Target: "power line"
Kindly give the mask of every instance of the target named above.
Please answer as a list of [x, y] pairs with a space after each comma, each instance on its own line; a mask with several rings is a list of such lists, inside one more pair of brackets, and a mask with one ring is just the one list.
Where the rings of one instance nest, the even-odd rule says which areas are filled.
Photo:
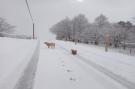
[[25, 0], [26, 2], [26, 6], [27, 4], [28, 11], [30, 15], [32, 22], [33, 34], [33, 39], [35, 39], [35, 24], [30, 10], [30, 7], [27, 0]]
[[32, 21], [34, 24], [34, 22], [30, 9], [30, 7], [27, 0], [25, 0], [26, 2], [26, 3], [28, 10], [29, 13]]

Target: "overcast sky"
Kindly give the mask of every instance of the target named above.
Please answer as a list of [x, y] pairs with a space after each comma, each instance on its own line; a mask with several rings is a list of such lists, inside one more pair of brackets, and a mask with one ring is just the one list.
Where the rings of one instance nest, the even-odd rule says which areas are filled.
[[[114, 22], [121, 20], [128, 21], [126, 20], [132, 21], [132, 19], [135, 15], [135, 0], [84, 0], [81, 2], [80, 2], [77, 0], [28, 0], [30, 5], [31, 11], [34, 18], [34, 20], [36, 24], [36, 32], [38, 37], [45, 39], [53, 39], [53, 37], [51, 33], [49, 32], [49, 28], [54, 24], [67, 16], [71, 18], [72, 18], [80, 13], [85, 14], [86, 16], [89, 20], [91, 23], [94, 19], [94, 18], [101, 14], [102, 14], [106, 15], [109, 19], [109, 21]], [[4, 17], [9, 23], [16, 26], [17, 33], [26, 34], [31, 34], [32, 28], [31, 20], [30, 19], [25, 2], [25, 0], [0, 0], [0, 17]]]

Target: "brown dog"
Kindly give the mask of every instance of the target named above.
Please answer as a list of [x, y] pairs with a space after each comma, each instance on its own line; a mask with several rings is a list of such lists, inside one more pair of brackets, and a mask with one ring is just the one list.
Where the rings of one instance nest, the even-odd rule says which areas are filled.
[[77, 55], [77, 50], [73, 49], [71, 49], [71, 54], [73, 55]]
[[49, 48], [55, 48], [55, 43], [44, 42], [44, 45], [45, 43], [48, 47]]

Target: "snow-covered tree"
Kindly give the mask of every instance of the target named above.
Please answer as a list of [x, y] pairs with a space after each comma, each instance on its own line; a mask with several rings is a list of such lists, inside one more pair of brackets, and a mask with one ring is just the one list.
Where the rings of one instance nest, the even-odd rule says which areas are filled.
[[73, 18], [72, 23], [73, 34], [73, 38], [75, 41], [79, 41], [80, 43], [81, 39], [81, 34], [84, 30], [89, 24], [88, 19], [84, 16], [86, 15], [80, 14], [79, 15]]
[[104, 15], [102, 14], [100, 15], [96, 18], [94, 24], [95, 22], [96, 28], [96, 32], [95, 37], [96, 35], [95, 44], [99, 44], [99, 40], [104, 40], [100, 38], [104, 38], [103, 37], [105, 33], [106, 30], [107, 32], [109, 25], [110, 27], [107, 17]]
[[108, 20], [106, 16], [102, 14], [98, 16], [95, 20], [95, 24], [96, 24], [100, 27], [101, 27], [108, 23]]
[[66, 18], [56, 24], [50, 28], [50, 31], [55, 34], [57, 35], [57, 39], [61, 39], [70, 40], [71, 38], [71, 33], [72, 35], [71, 31], [72, 33], [71, 28], [71, 20], [68, 18]]
[[6, 22], [6, 20], [0, 17], [0, 36], [3, 36], [5, 32], [6, 33], [10, 33], [14, 32], [14, 30], [15, 26], [12, 26]]
[[121, 21], [117, 23], [121, 26], [121, 29], [122, 27], [121, 33], [123, 44], [123, 49], [127, 48], [126, 47], [126, 41], [128, 38], [130, 31], [130, 30], [132, 27], [132, 23], [128, 22], [130, 21], [124, 22], [125, 21]]
[[96, 30], [96, 26], [93, 24], [89, 24], [84, 30], [81, 35], [81, 38], [82, 42], [88, 43], [92, 43], [95, 42], [96, 36], [95, 38]]
[[56, 34], [57, 39], [65, 40], [69, 40], [71, 41], [88, 43], [103, 44], [105, 43], [105, 35], [107, 34], [108, 36], [109, 44], [115, 47], [117, 47], [121, 46], [122, 43], [123, 45], [124, 50], [126, 47], [126, 43], [133, 42], [131, 43], [135, 42], [135, 27], [131, 22], [127, 21], [128, 22], [120, 21], [115, 23], [111, 23], [109, 22], [107, 17], [106, 16], [102, 14], [97, 17], [93, 23], [89, 23], [88, 19], [82, 14], [78, 14], [80, 15], [76, 16], [72, 19], [66, 18], [62, 20], [51, 27], [53, 28], [49, 29], [55, 34]]

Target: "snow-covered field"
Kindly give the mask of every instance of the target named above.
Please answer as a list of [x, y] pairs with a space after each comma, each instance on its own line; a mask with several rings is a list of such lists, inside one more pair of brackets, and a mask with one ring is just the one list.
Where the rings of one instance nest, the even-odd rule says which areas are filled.
[[[134, 89], [135, 87], [135, 57], [133, 56], [129, 56], [119, 53], [115, 51], [109, 50], [109, 52], [105, 52], [103, 47], [93, 46], [94, 45], [79, 44], [75, 45], [74, 43], [70, 42], [59, 41], [55, 41], [56, 45], [56, 49], [48, 49], [46, 45], [42, 42], [41, 41], [40, 48], [39, 63], [38, 60], [38, 45], [36, 40], [11, 39], [9, 38], [0, 38], [0, 43], [1, 41], [0, 48], [0, 89], [33, 89], [31, 88], [38, 89]], [[71, 55], [70, 50], [70, 49], [77, 49], [78, 53], [77, 55]], [[35, 75], [35, 71], [36, 73], [36, 77], [34, 77]], [[33, 87], [33, 84], [34, 80], [35, 82]], [[38, 62], [38, 67], [36, 66], [37, 64]], [[37, 73], [36, 71], [37, 68]]]
[[[135, 87], [135, 57], [133, 56], [129, 56], [118, 53], [114, 51], [104, 52], [104, 48], [90, 45], [81, 44], [73, 45], [75, 44], [70, 42], [56, 41], [56, 48], [54, 49], [48, 49], [45, 44], [44, 45], [42, 41], [41, 44], [40, 51], [40, 55], [37, 73], [35, 81], [34, 89], [134, 89]], [[78, 50], [78, 55], [75, 56], [71, 55], [70, 51], [71, 47]]]
[[[20, 39], [4, 38], [0, 38], [0, 70], [0, 89], [28, 89], [32, 86], [30, 86], [31, 85], [33, 81], [32, 82], [32, 77], [34, 77], [33, 73], [34, 73], [35, 69], [36, 62], [38, 58], [38, 50], [37, 43], [39, 43], [35, 40], [26, 40]], [[33, 76], [29, 77], [31, 75], [33, 75]], [[28, 84], [24, 84], [27, 83], [29, 83], [29, 85]], [[26, 87], [30, 87], [28, 88]]]

